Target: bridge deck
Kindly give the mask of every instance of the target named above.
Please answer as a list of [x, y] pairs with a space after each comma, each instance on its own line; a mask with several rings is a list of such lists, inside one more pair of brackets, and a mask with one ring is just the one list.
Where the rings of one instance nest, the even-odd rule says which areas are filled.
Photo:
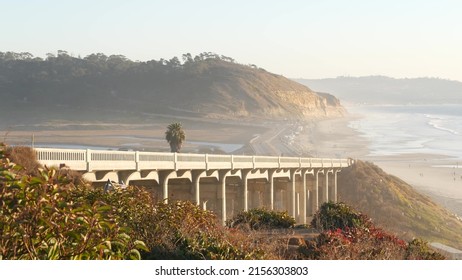
[[43, 164], [49, 166], [59, 166], [63, 164], [74, 170], [86, 171], [103, 170], [166, 170], [201, 169], [205, 170], [214, 169], [252, 169], [275, 168], [342, 168], [350, 166], [352, 162], [350, 159], [315, 158], [293, 157], [255, 156], [231, 155], [199, 154], [166, 153], [158, 152], [118, 151], [72, 149], [35, 148], [38, 161]]

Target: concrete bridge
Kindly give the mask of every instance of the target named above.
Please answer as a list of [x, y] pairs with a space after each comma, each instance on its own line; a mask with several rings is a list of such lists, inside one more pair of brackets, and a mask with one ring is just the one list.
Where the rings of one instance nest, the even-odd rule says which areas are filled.
[[205, 209], [214, 211], [223, 222], [240, 211], [260, 207], [281, 211], [285, 210], [296, 219], [298, 223], [307, 223], [307, 217], [312, 215], [318, 208], [320, 203], [337, 200], [337, 173], [354, 163], [349, 159], [304, 158], [292, 157], [195, 154], [126, 151], [119, 151], [71, 149], [35, 148], [37, 159], [42, 164], [48, 166], [67, 167], [84, 173], [83, 177], [96, 185], [105, 183], [108, 179], [118, 182], [123, 181], [127, 184], [147, 187], [158, 199], [169, 200], [192, 200]]

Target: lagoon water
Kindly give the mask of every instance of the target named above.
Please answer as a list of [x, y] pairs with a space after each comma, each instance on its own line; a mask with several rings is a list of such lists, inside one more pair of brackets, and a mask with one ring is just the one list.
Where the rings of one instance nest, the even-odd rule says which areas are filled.
[[419, 153], [439, 154], [457, 158], [462, 161], [462, 105], [410, 105], [396, 106], [392, 105], [370, 106], [356, 106], [347, 108], [350, 113], [361, 117], [350, 122], [349, 126], [360, 132], [365, 137], [371, 142], [369, 148], [373, 156]]

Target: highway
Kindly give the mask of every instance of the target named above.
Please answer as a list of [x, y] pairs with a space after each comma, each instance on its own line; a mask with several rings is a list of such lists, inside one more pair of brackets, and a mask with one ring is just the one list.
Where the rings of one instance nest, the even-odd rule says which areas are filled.
[[287, 124], [275, 123], [267, 132], [257, 135], [249, 142], [256, 156], [257, 155], [286, 156], [300, 156], [303, 154], [303, 150], [301, 146], [297, 143], [296, 135], [297, 137], [296, 131], [299, 126], [292, 124]]

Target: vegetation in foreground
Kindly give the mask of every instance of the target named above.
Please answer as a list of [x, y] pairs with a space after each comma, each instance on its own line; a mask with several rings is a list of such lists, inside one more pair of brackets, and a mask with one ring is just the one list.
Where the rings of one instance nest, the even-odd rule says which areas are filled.
[[315, 240], [306, 243], [299, 248], [299, 257], [304, 259], [347, 260], [402, 260], [406, 259], [419, 260], [417, 259], [429, 260], [444, 259], [444, 256], [430, 249], [425, 241], [420, 239], [414, 239], [409, 243], [399, 238], [395, 235], [387, 232], [380, 228], [376, 227], [366, 215], [356, 211], [344, 203], [334, 203], [331, 202], [323, 204], [315, 215], [311, 223], [312, 226], [322, 231]]
[[[0, 201], [1, 205], [0, 222], [0, 259], [219, 259], [441, 259], [441, 255], [431, 252], [423, 240], [414, 240], [408, 243], [373, 226], [366, 216], [357, 213], [344, 204], [325, 203], [316, 215], [312, 225], [320, 229], [320, 234], [313, 240], [303, 240], [294, 248], [289, 245], [290, 235], [259, 235], [261, 229], [294, 228], [294, 220], [285, 213], [256, 209], [241, 213], [228, 222], [229, 227], [222, 227], [213, 213], [201, 209], [189, 202], [183, 201], [154, 203], [152, 196], [145, 190], [131, 186], [126, 189], [106, 192], [88, 185], [72, 172], [38, 167], [34, 165], [33, 152], [26, 149], [15, 155], [16, 151], [0, 145]], [[10, 162], [11, 158], [23, 162], [26, 167]], [[29, 152], [30, 157], [18, 156]]]

